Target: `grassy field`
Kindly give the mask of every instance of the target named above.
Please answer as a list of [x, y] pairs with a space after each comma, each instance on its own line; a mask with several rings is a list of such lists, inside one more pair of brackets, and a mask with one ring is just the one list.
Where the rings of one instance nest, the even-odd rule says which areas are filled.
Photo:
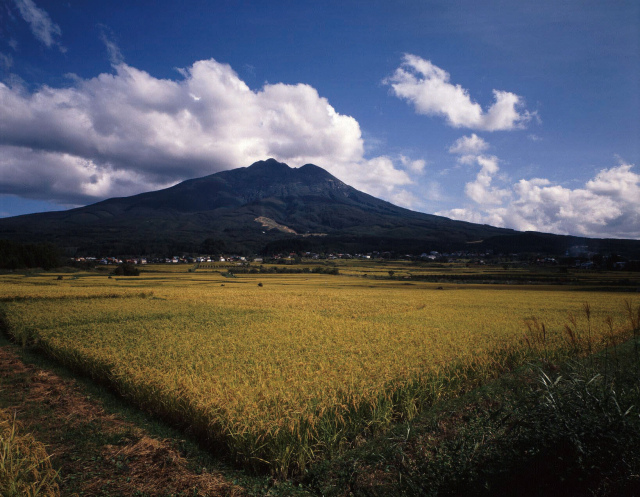
[[[218, 447], [246, 465], [281, 475], [301, 471], [314, 461], [341, 453], [358, 439], [385, 431], [394, 421], [407, 420], [440, 399], [453, 397], [528, 361], [534, 355], [551, 363], [620, 342], [630, 337], [627, 307], [635, 310], [640, 304], [637, 294], [623, 292], [581, 291], [581, 286], [519, 285], [476, 285], [398, 279], [399, 265], [370, 266], [353, 264], [340, 267], [341, 275], [305, 274], [241, 274], [222, 276], [218, 267], [189, 273], [186, 266], [150, 267], [138, 277], [114, 277], [93, 273], [8, 274], [0, 277], [0, 296], [4, 325], [19, 343], [33, 345], [67, 365], [108, 384], [140, 406], [207, 439], [211, 447]], [[413, 274], [429, 271], [418, 268], [407, 271]], [[594, 288], [610, 277], [601, 275]]]

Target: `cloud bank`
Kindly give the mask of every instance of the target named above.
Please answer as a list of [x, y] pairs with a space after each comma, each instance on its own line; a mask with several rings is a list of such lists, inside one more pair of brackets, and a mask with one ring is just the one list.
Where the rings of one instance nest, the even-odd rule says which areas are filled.
[[494, 102], [485, 112], [480, 105], [472, 100], [467, 90], [451, 83], [449, 73], [426, 60], [414, 55], [406, 54], [401, 65], [392, 76], [382, 81], [390, 86], [394, 95], [411, 103], [419, 114], [444, 117], [449, 125], [458, 128], [465, 128], [488, 131], [522, 129], [533, 115], [524, 109], [522, 98], [515, 94], [507, 91], [493, 90]]
[[43, 87], [31, 93], [20, 87], [0, 83], [0, 193], [19, 194], [27, 198], [52, 200], [65, 205], [79, 205], [113, 196], [122, 196], [165, 187], [182, 180], [250, 164], [271, 156], [292, 166], [313, 163], [325, 168], [344, 181], [377, 196], [404, 199], [402, 186], [412, 184], [410, 174], [424, 167], [423, 162], [383, 156], [365, 160], [363, 140], [359, 124], [353, 117], [340, 114], [310, 85], [265, 84], [260, 90], [251, 90], [229, 66], [211, 59], [198, 61], [181, 72], [176, 79], [158, 79], [121, 61], [118, 52], [110, 47], [114, 71], [89, 79], [72, 78], [70, 88]]
[[480, 167], [475, 179], [465, 184], [465, 194], [473, 203], [466, 207], [436, 213], [455, 219], [509, 228], [595, 237], [630, 238], [640, 238], [640, 175], [633, 171], [633, 165], [622, 163], [609, 169], [603, 169], [580, 188], [572, 189], [557, 185], [545, 178], [521, 179], [516, 183], [499, 188], [492, 183], [498, 179], [499, 163], [498, 157], [481, 154], [489, 147], [484, 140], [473, 135], [457, 140], [448, 151], [459, 155], [458, 161], [463, 164]]

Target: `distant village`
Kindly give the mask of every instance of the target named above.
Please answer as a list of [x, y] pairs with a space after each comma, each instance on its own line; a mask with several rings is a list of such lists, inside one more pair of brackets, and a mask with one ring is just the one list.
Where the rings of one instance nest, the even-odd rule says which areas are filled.
[[140, 265], [155, 264], [190, 264], [225, 263], [240, 266], [251, 264], [295, 264], [313, 261], [354, 260], [388, 260], [443, 263], [461, 263], [481, 265], [494, 264], [517, 264], [523, 266], [535, 265], [542, 266], [555, 266], [560, 265], [582, 269], [639, 270], [640, 261], [630, 260], [613, 255], [606, 256], [587, 251], [586, 247], [576, 246], [566, 251], [563, 257], [547, 257], [516, 254], [494, 254], [490, 251], [483, 252], [469, 251], [458, 251], [447, 253], [442, 253], [435, 251], [425, 252], [419, 255], [401, 254], [386, 251], [382, 252], [375, 251], [364, 254], [296, 252], [274, 254], [270, 256], [247, 256], [231, 254], [217, 255], [178, 255], [167, 257], [151, 257], [141, 256], [119, 257], [108, 256], [102, 257], [76, 257], [71, 259], [76, 263], [85, 263], [106, 266], [124, 264]]

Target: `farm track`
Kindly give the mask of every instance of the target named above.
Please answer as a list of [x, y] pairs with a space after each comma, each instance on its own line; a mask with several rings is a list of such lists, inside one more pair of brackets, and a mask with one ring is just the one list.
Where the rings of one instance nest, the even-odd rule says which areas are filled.
[[170, 440], [156, 438], [139, 426], [116, 415], [107, 413], [99, 402], [89, 397], [81, 385], [72, 379], [65, 379], [54, 373], [24, 363], [10, 345], [0, 346], [0, 407], [14, 411], [27, 432], [46, 445], [54, 467], [60, 470], [60, 487], [62, 495], [94, 496], [171, 495], [243, 496], [246, 492], [217, 472], [203, 472], [198, 474], [190, 467], [192, 462], [181, 453]]

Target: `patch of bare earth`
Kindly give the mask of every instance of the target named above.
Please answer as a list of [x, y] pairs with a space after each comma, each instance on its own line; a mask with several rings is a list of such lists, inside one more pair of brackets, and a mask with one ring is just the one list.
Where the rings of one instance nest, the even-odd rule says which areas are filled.
[[60, 470], [60, 487], [62, 495], [111, 496], [148, 495], [152, 496], [171, 495], [241, 496], [246, 494], [242, 488], [229, 481], [219, 472], [202, 470], [197, 472], [190, 468], [189, 462], [169, 440], [157, 439], [136, 425], [104, 410], [97, 401], [88, 397], [74, 380], [64, 379], [54, 373], [25, 364], [8, 345], [0, 348], [0, 406], [14, 410], [26, 433], [31, 432], [35, 438], [45, 444], [54, 467]]

